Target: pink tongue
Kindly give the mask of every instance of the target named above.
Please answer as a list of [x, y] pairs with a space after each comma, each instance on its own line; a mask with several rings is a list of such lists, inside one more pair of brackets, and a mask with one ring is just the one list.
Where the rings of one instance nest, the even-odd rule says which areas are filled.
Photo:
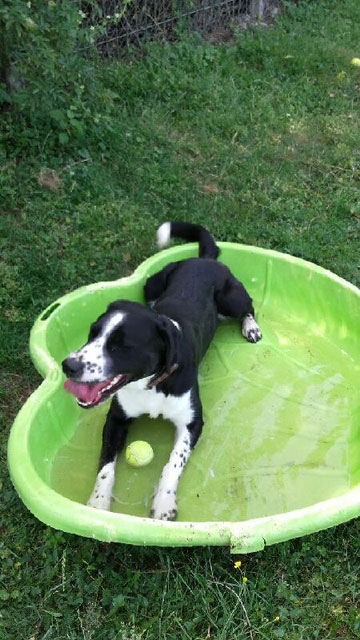
[[101, 390], [108, 386], [111, 382], [112, 378], [107, 380], [99, 383], [94, 384], [90, 384], [76, 383], [70, 380], [66, 380], [64, 384], [64, 388], [69, 392], [76, 396], [77, 399], [84, 403], [88, 403], [95, 402]]

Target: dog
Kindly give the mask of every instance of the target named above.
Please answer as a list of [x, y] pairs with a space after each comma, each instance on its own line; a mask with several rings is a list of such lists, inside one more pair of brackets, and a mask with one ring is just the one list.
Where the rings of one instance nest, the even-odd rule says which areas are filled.
[[254, 316], [253, 303], [243, 284], [234, 277], [228, 267], [217, 261], [219, 250], [210, 233], [200, 225], [178, 222], [166, 222], [157, 229], [158, 246], [163, 249], [173, 237], [199, 243], [199, 257], [170, 263], [157, 273], [147, 279], [144, 290], [147, 306], [132, 301], [120, 300], [112, 302], [107, 309], [91, 326], [87, 343], [62, 361], [62, 367], [66, 376], [65, 389], [74, 395], [81, 408], [89, 409], [113, 397], [103, 430], [102, 444], [97, 477], [87, 505], [99, 509], [110, 510], [117, 455], [124, 446], [129, 426], [134, 419], [143, 414], [156, 418], [161, 415], [175, 424], [175, 441], [169, 460], [164, 467], [153, 499], [150, 516], [162, 520], [175, 520], [177, 513], [176, 492], [181, 474], [201, 434], [203, 425], [202, 410], [198, 384], [198, 367], [212, 340], [218, 323], [218, 315], [235, 318], [239, 321], [242, 334], [248, 342], [256, 343], [262, 336]]

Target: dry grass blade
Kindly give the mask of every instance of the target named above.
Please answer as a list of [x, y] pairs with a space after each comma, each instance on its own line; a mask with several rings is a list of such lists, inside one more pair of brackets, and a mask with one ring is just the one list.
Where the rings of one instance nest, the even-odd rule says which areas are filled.
[[43, 187], [52, 191], [58, 191], [62, 185], [62, 181], [58, 175], [55, 170], [47, 168], [42, 168], [39, 173], [36, 177], [38, 184]]

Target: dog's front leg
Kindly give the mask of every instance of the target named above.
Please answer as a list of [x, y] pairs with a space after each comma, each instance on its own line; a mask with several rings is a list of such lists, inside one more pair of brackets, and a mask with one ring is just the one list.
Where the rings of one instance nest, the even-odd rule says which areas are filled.
[[116, 397], [114, 397], [103, 429], [102, 440], [102, 446], [97, 475], [93, 491], [88, 501], [88, 506], [99, 509], [109, 510], [111, 505], [112, 491], [115, 478], [115, 466], [118, 453], [120, 452], [124, 445], [127, 433], [128, 427], [132, 419], [127, 416], [118, 402]]
[[154, 497], [150, 514], [152, 518], [163, 520], [175, 520], [177, 513], [177, 508], [176, 493], [179, 480], [188, 459], [201, 433], [203, 424], [200, 405], [200, 415], [196, 416], [191, 422], [182, 424], [178, 420], [175, 424], [176, 428], [175, 443], [168, 462], [163, 469], [157, 489]]

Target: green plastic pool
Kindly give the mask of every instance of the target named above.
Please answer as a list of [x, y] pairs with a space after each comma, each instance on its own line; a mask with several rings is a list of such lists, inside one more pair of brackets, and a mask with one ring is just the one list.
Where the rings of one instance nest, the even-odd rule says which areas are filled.
[[160, 252], [146, 261], [128, 278], [86, 286], [57, 300], [36, 320], [31, 334], [30, 349], [33, 362], [45, 380], [23, 406], [11, 430], [8, 451], [9, 468], [14, 485], [27, 507], [43, 522], [61, 530], [103, 540], [145, 545], [228, 545], [236, 553], [260, 550], [266, 545], [296, 537], [349, 520], [360, 514], [360, 292], [356, 287], [320, 267], [277, 252], [221, 242], [221, 258], [244, 283], [253, 298], [263, 338], [256, 346], [245, 342], [235, 321], [222, 321], [200, 369], [200, 386], [205, 422], [203, 434], [181, 478], [178, 493], [178, 518], [176, 522], [155, 521], [147, 517], [155, 485], [172, 446], [173, 428], [169, 422], [139, 418], [129, 432], [129, 440], [147, 440], [156, 454], [148, 467], [132, 468], [119, 456], [112, 513], [84, 506], [93, 488], [107, 403], [87, 412], [80, 409], [70, 395], [64, 391], [60, 363], [67, 354], [85, 342], [90, 322], [103, 312], [109, 302], [120, 297], [143, 302], [143, 285], [146, 278], [169, 262], [197, 255], [198, 245], [185, 245]]

